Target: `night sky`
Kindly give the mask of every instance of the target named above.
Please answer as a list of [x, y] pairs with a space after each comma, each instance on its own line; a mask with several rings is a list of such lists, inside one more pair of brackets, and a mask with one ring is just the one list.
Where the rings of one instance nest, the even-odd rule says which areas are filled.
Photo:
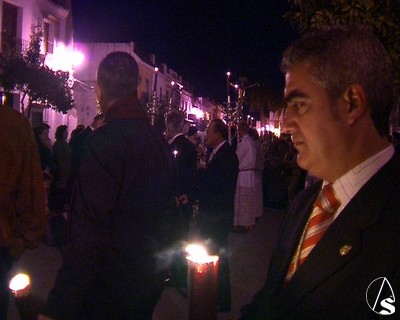
[[228, 69], [232, 74], [231, 79], [234, 83], [240, 77], [247, 77], [250, 84], [257, 82], [264, 82], [278, 90], [283, 88], [283, 76], [279, 69], [280, 58], [283, 51], [296, 36], [290, 25], [282, 20], [282, 15], [288, 8], [288, 0], [261, 0], [255, 1], [217, 0], [211, 1], [169, 0], [165, 1], [143, 0], [94, 1], [90, 0], [72, 0], [73, 10], [75, 40], [85, 42], [127, 42], [134, 41], [141, 51], [155, 53], [158, 62], [164, 62], [195, 87], [195, 95], [212, 98], [222, 102], [226, 100], [226, 73]]

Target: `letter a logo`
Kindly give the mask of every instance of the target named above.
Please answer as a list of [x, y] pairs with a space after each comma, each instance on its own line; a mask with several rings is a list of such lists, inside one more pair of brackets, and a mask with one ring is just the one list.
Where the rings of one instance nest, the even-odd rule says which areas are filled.
[[389, 282], [386, 277], [381, 277], [372, 281], [368, 287], [366, 293], [366, 300], [371, 310], [378, 314], [383, 315], [389, 315], [394, 314], [395, 310], [395, 306], [393, 304], [395, 301], [395, 296], [392, 288]]

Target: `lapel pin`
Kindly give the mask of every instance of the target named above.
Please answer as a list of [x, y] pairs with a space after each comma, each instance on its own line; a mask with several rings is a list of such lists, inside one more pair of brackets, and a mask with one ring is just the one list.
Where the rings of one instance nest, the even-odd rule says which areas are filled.
[[349, 253], [352, 248], [352, 246], [350, 245], [345, 245], [341, 247], [339, 251], [340, 255], [343, 256], [347, 255]]

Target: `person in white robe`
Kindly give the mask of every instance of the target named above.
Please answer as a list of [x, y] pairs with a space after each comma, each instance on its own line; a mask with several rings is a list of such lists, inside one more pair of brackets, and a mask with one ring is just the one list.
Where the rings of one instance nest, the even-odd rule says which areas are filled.
[[246, 232], [251, 231], [255, 223], [255, 216], [257, 209], [256, 175], [256, 165], [257, 155], [255, 142], [253, 138], [249, 135], [250, 129], [246, 123], [240, 123], [238, 127], [239, 143], [236, 151], [239, 161], [239, 173], [237, 183], [235, 198], [234, 223], [234, 231], [244, 231]]

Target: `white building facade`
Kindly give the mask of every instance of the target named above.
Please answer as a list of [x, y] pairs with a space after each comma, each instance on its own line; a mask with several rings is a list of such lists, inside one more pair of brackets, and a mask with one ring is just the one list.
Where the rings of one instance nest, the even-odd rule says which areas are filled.
[[[73, 41], [71, 9], [71, 5], [69, 0], [4, 0], [0, 0], [0, 50], [3, 50], [14, 42], [19, 41], [22, 45], [21, 47], [23, 51], [28, 48], [33, 28], [39, 24], [43, 27], [43, 39], [41, 48], [41, 52], [45, 58], [45, 64], [54, 70], [58, 70], [69, 71], [72, 75], [73, 67]], [[32, 108], [30, 120], [33, 127], [43, 122], [48, 123], [51, 127], [49, 137], [54, 141], [54, 134], [57, 126], [63, 124], [68, 125], [70, 131], [76, 126], [77, 120], [75, 109], [71, 109], [67, 114], [63, 114], [42, 106], [37, 105]], [[11, 103], [16, 110], [20, 110], [20, 96], [17, 94], [13, 94]]]
[[[212, 114], [214, 106], [207, 98], [194, 98], [191, 86], [185, 82], [177, 72], [167, 67], [165, 63], [156, 64], [154, 55], [144, 57], [137, 54], [134, 43], [75, 43], [73, 39], [72, 12], [70, 0], [0, 0], [0, 51], [17, 40], [21, 42], [23, 51], [28, 48], [33, 28], [39, 24], [43, 26], [43, 39], [41, 51], [44, 56], [46, 65], [54, 70], [61, 70], [70, 72], [74, 94], [74, 106], [66, 115], [44, 106], [36, 105], [32, 108], [30, 118], [33, 127], [43, 122], [50, 125], [50, 137], [54, 142], [54, 135], [56, 128], [60, 125], [67, 125], [69, 133], [79, 124], [89, 125], [98, 111], [94, 89], [96, 77], [96, 71], [100, 62], [109, 52], [122, 51], [130, 53], [139, 65], [139, 81], [138, 96], [145, 108], [149, 98], [155, 91], [159, 102], [166, 104], [171, 103], [186, 112], [187, 118], [191, 120], [202, 117], [204, 112]], [[14, 94], [11, 103], [16, 110], [20, 110], [20, 94]], [[81, 61], [76, 61], [75, 57], [82, 57]]]

